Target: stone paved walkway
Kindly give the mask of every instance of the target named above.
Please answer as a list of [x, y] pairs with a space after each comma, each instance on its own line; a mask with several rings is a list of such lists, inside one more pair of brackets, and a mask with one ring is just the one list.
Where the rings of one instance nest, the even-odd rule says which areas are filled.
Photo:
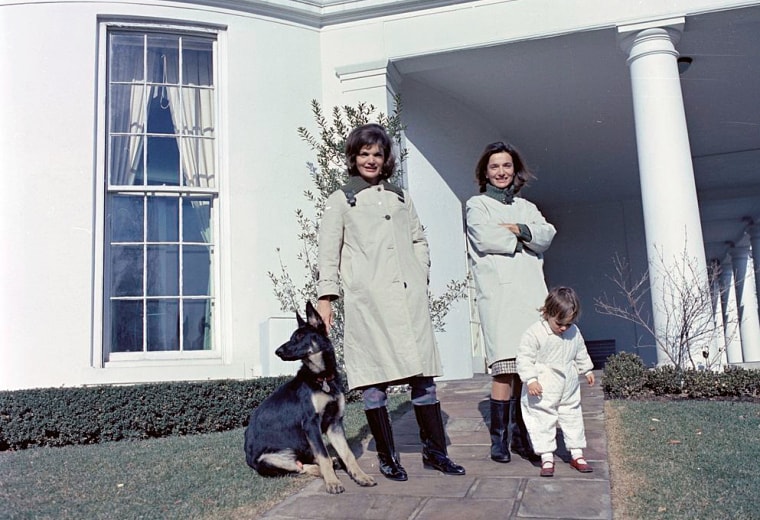
[[[466, 380], [438, 382], [438, 391], [449, 441], [448, 451], [452, 459], [466, 468], [466, 476], [447, 476], [433, 470], [424, 469], [421, 460], [417, 423], [411, 410], [393, 423], [396, 446], [409, 477], [407, 482], [394, 482], [383, 478], [378, 471], [376, 454], [372, 439], [364, 443], [358, 460], [363, 469], [377, 479], [378, 485], [369, 489], [355, 485], [343, 471], [337, 472], [347, 490], [341, 495], [327, 495], [322, 479], [316, 479], [304, 489], [275, 506], [261, 518], [272, 520], [426, 520], [563, 519], [612, 519], [603, 394], [599, 384], [602, 375], [598, 371], [596, 385], [592, 388], [582, 379], [582, 401], [588, 446], [584, 453], [594, 470], [592, 474], [580, 474], [558, 458], [554, 478], [540, 478], [538, 467], [516, 455], [508, 465], [490, 461], [488, 425], [490, 378], [481, 374]], [[564, 449], [558, 455], [570, 457]]]

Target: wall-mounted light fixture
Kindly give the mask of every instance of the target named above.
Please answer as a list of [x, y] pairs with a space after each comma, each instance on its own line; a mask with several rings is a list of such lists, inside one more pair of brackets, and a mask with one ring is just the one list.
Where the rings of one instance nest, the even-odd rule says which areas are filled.
[[689, 68], [693, 62], [693, 58], [686, 56], [682, 56], [677, 59], [679, 74], [684, 74]]

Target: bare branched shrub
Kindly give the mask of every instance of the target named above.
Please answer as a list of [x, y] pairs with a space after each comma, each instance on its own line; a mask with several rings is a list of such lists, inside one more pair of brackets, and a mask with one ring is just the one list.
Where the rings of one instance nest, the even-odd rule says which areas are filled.
[[716, 282], [720, 274], [718, 270], [711, 270], [706, 273], [701, 272], [696, 259], [690, 257], [685, 248], [683, 252], [674, 262], [666, 262], [660, 250], [654, 267], [658, 270], [656, 280], [662, 284], [658, 292], [661, 296], [651, 301], [653, 312], [663, 320], [655, 327], [653, 316], [648, 313], [646, 304], [651, 290], [649, 273], [645, 272], [638, 277], [633, 274], [627, 262], [616, 255], [613, 259], [615, 273], [609, 278], [616, 287], [620, 300], [606, 295], [595, 299], [595, 307], [598, 313], [627, 320], [641, 327], [654, 338], [657, 348], [671, 364], [681, 369], [689, 368], [694, 369], [700, 368], [713, 369], [719, 368], [725, 347], [723, 343], [723, 324], [715, 323], [713, 311], [714, 300], [711, 288], [721, 287]]

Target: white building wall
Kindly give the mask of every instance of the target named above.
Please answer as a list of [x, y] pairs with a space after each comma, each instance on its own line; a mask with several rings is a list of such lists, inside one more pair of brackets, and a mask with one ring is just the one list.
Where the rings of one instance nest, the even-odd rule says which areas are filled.
[[[253, 377], [262, 373], [261, 330], [270, 318], [282, 315], [266, 272], [279, 269], [276, 247], [281, 247], [283, 259], [295, 258], [297, 230], [294, 211], [309, 183], [305, 162], [313, 159], [306, 145], [300, 142], [295, 131], [311, 119], [310, 100], [320, 98], [319, 34], [313, 29], [211, 8], [178, 8], [140, 3], [89, 2], [0, 5], [3, 42], [11, 45], [13, 53], [3, 46], [0, 85], [0, 152], [4, 182], [14, 188], [0, 208], [4, 254], [0, 269], [2, 337], [0, 345], [0, 389], [106, 383]], [[220, 52], [219, 94], [224, 108], [219, 120], [221, 213], [220, 260], [224, 269], [219, 308], [223, 310], [222, 359], [187, 362], [124, 363], [117, 368], [101, 368], [94, 363], [101, 339], [91, 335], [97, 315], [93, 315], [96, 256], [95, 212], [96, 194], [103, 188], [98, 181], [97, 133], [98, 65], [98, 20], [119, 16], [227, 26]], [[276, 346], [286, 338], [272, 337]], [[298, 274], [295, 260], [288, 265]]]
[[[404, 119], [409, 122], [406, 134], [410, 144], [409, 177], [409, 188], [413, 195], [418, 212], [426, 228], [431, 247], [431, 288], [434, 294], [441, 294], [450, 280], [463, 280], [467, 278], [468, 264], [463, 202], [479, 191], [474, 174], [475, 163], [485, 144], [499, 138], [491, 124], [453, 99], [413, 81], [404, 81], [400, 87], [405, 108]], [[446, 334], [439, 334], [438, 339], [444, 366], [444, 378], [463, 378], [466, 371], [481, 373], [485, 370], [483, 354], [479, 347], [477, 330], [471, 326], [471, 301], [461, 301], [456, 304], [446, 318]]]
[[[266, 352], [283, 341], [279, 307], [266, 272], [279, 270], [278, 246], [289, 269], [297, 271], [294, 208], [306, 206], [301, 192], [310, 185], [305, 163], [315, 157], [295, 133], [298, 126], [314, 129], [309, 102], [317, 98], [326, 108], [366, 99], [360, 88], [348, 91], [338, 72], [376, 69], [403, 62], [403, 66], [432, 66], [450, 50], [472, 48], [744, 5], [744, 1], [687, 0], [631, 2], [627, 0], [485, 0], [316, 28], [232, 8], [203, 6], [200, 2], [11, 2], [0, 0], [0, 158], [8, 193], [0, 211], [4, 251], [0, 268], [0, 389], [86, 384], [258, 376], [269, 358]], [[98, 20], [118, 16], [226, 26], [219, 92], [224, 107], [220, 123], [221, 185], [222, 341], [225, 358], [215, 361], [102, 369], [93, 362], [100, 347], [98, 335], [93, 336], [96, 267], [98, 170]], [[413, 101], [406, 108], [410, 149], [408, 185], [429, 233], [433, 258], [432, 289], [439, 292], [448, 280], [464, 274], [459, 202], [466, 200], [474, 162], [486, 143], [505, 136], [493, 136], [490, 125], [442, 95], [403, 81], [404, 67], [399, 68], [396, 88]], [[558, 215], [560, 232], [545, 265], [551, 282], [575, 244], [568, 243], [571, 228], [580, 231], [593, 219], [591, 208]], [[456, 305], [438, 342], [455, 360], [461, 343], [470, 336], [468, 310]], [[635, 243], [643, 232], [640, 221], [627, 211], [612, 207], [609, 213], [628, 226], [624, 242]], [[605, 284], [600, 264], [579, 265], [569, 282]], [[263, 2], [253, 0], [238, 4], [282, 7], [318, 16], [312, 5], [286, 0]], [[619, 323], [613, 334], [623, 345], [638, 336]], [[381, 106], [387, 94], [372, 86], [365, 97]], [[606, 260], [589, 240], [585, 254]], [[610, 222], [601, 236], [612, 239], [615, 231]], [[325, 8], [327, 19], [337, 11]]]

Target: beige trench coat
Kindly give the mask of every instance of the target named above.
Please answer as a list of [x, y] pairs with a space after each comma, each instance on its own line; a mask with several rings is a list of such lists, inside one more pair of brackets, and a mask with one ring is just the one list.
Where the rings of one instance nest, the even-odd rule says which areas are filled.
[[[504, 204], [482, 193], [470, 198], [466, 205], [467, 232], [472, 270], [476, 285], [477, 305], [484, 337], [487, 362], [489, 366], [497, 361], [516, 357], [519, 341], [525, 330], [540, 318], [539, 310], [548, 292], [543, 273], [543, 254], [549, 247], [556, 233], [554, 226], [548, 223], [534, 204], [517, 196], [511, 204]], [[498, 224], [511, 223], [526, 224], [533, 238], [517, 253], [518, 239], [513, 233]]]
[[381, 185], [365, 188], [355, 195], [355, 206], [350, 206], [344, 193], [338, 190], [327, 199], [319, 230], [318, 297], [339, 295], [339, 283], [343, 286], [345, 315], [344, 334], [344, 357], [349, 388], [354, 388], [393, 381], [417, 375], [441, 376], [441, 365], [429, 311], [428, 296], [429, 250], [421, 225], [408, 193], [403, 198]]

